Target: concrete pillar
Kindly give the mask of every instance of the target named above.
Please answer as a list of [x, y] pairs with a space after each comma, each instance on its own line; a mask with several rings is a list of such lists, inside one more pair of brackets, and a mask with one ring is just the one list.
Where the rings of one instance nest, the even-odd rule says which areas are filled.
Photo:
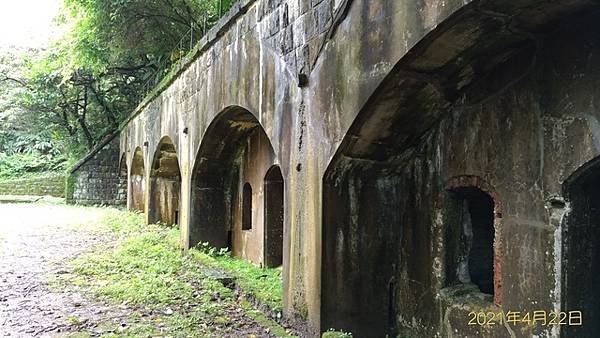
[[144, 196], [144, 218], [146, 224], [151, 224], [152, 220], [150, 216], [150, 213], [152, 206], [150, 205], [151, 201], [151, 176], [150, 176], [152, 168], [152, 164], [149, 152], [146, 146], [144, 157], [144, 180], [143, 184], [144, 190], [143, 192]]
[[189, 164], [188, 160], [182, 161], [181, 168], [181, 182], [180, 193], [179, 222], [181, 237], [181, 245], [184, 250], [188, 250], [190, 245], [190, 217], [192, 205], [191, 200], [191, 176]]

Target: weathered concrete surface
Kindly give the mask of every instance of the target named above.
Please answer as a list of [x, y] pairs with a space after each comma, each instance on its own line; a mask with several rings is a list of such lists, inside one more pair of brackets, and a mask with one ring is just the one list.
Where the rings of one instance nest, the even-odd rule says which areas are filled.
[[[136, 147], [142, 147], [144, 163], [149, 163], [164, 135], [172, 139], [181, 167], [180, 221], [184, 246], [207, 240], [221, 247], [228, 243], [226, 230], [239, 219], [241, 177], [254, 174], [236, 162], [253, 130], [263, 131], [273, 153], [267, 157], [257, 150], [248, 160], [258, 162], [261, 181], [268, 166], [279, 164], [284, 181], [284, 280], [286, 314], [306, 319], [316, 331], [333, 327], [353, 330], [360, 338], [399, 332], [415, 336], [559, 336], [557, 326], [467, 326], [469, 311], [554, 311], [562, 308], [563, 271], [562, 220], [568, 206], [550, 201], [563, 199], [563, 182], [578, 168], [598, 155], [598, 115], [595, 97], [600, 68], [594, 26], [596, 2], [583, 0], [545, 1], [349, 1], [244, 1], [243, 14], [230, 20], [171, 85], [138, 112], [121, 134], [121, 147], [131, 164]], [[469, 187], [482, 189], [494, 198], [494, 300], [468, 284], [446, 284], [445, 243], [447, 189]], [[240, 256], [264, 257], [264, 243]], [[264, 222], [264, 210], [253, 208], [253, 221]], [[476, 177], [462, 186], [451, 186], [459, 177]], [[264, 198], [253, 195], [253, 205]]]

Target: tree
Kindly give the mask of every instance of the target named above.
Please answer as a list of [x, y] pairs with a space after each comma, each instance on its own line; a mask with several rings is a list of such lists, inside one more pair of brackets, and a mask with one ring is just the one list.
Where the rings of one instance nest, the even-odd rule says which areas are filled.
[[63, 147], [63, 152], [76, 157], [95, 146], [103, 137], [116, 130], [121, 122], [133, 111], [148, 87], [154, 86], [178, 58], [190, 48], [190, 39], [197, 42], [201, 36], [231, 6], [232, 0], [64, 0], [64, 6], [56, 22], [64, 27], [64, 34], [43, 51], [13, 51], [0, 54], [0, 155], [8, 149], [22, 149], [14, 144], [32, 143], [24, 148], [43, 148], [42, 144]]

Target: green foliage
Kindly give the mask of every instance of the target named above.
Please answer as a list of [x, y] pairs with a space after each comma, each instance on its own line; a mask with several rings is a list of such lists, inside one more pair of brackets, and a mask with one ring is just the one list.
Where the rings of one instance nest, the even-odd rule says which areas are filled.
[[329, 329], [329, 330], [325, 332], [322, 334], [322, 338], [351, 338], [354, 336], [350, 333], [349, 333], [342, 331], [336, 331], [333, 329]]
[[265, 269], [257, 267], [246, 261], [232, 257], [228, 251], [224, 249], [218, 250], [212, 248], [206, 243], [202, 243], [197, 247], [189, 251], [190, 256], [207, 266], [226, 271], [233, 276], [239, 286], [260, 303], [265, 305], [275, 312], [282, 312], [282, 306], [283, 288], [282, 284], [281, 268], [271, 269]]
[[65, 33], [45, 50], [11, 50], [0, 54], [0, 153], [4, 152], [2, 148], [2, 139], [12, 138], [14, 134], [39, 136], [45, 142], [51, 142], [67, 157], [79, 156], [91, 148], [107, 135], [114, 132], [139, 103], [141, 98], [167, 74], [172, 64], [185, 54], [202, 35], [233, 4], [231, 0], [64, 0], [64, 8], [57, 21], [62, 25]]
[[146, 305], [156, 307], [163, 307], [173, 299], [179, 297], [192, 298], [192, 287], [176, 278], [182, 267], [182, 259], [178, 252], [165, 245], [177, 233], [174, 229], [166, 230], [155, 228], [153, 232], [146, 232], [138, 236], [130, 238], [123, 242], [121, 246], [114, 251], [107, 253], [95, 253], [77, 261], [75, 267], [77, 273], [85, 277], [95, 277], [93, 283], [94, 292], [98, 296], [115, 300], [119, 302], [126, 302], [136, 305]]
[[65, 180], [65, 201], [70, 204], [73, 203], [73, 197], [75, 189], [75, 186], [76, 174], [70, 173], [66, 175]]
[[[94, 231], [108, 231], [123, 238], [117, 247], [101, 247], [73, 261], [74, 275], [64, 275], [62, 280], [55, 283], [76, 284], [93, 295], [111, 303], [130, 306], [136, 309], [128, 319], [128, 326], [119, 333], [106, 337], [122, 337], [155, 336], [170, 333], [178, 336], [219, 336], [236, 326], [230, 317], [231, 309], [239, 306], [232, 290], [226, 287], [215, 274], [216, 269], [225, 270], [233, 275], [237, 284], [246, 292], [255, 294], [257, 299], [269, 301], [272, 308], [281, 309], [281, 283], [280, 270], [264, 270], [229, 256], [227, 251], [203, 246], [201, 250], [193, 249], [188, 256], [181, 253], [179, 229], [156, 225], [145, 225], [142, 214], [105, 208], [104, 216], [99, 223], [94, 225]], [[279, 337], [291, 337], [284, 329], [252, 307], [249, 303], [243, 302], [242, 307], [245, 313]], [[274, 290], [276, 297], [266, 297], [267, 290]], [[106, 330], [114, 331], [113, 323], [106, 323]], [[274, 304], [275, 299], [279, 299], [280, 304]], [[209, 267], [203, 262], [211, 262]], [[254, 289], [244, 289], [247, 285]], [[264, 289], [260, 294], [257, 289]]]
[[0, 153], [0, 180], [29, 177], [48, 172], [58, 172], [64, 170], [64, 157], [59, 156], [53, 157], [40, 156], [38, 153], [19, 153], [11, 155]]

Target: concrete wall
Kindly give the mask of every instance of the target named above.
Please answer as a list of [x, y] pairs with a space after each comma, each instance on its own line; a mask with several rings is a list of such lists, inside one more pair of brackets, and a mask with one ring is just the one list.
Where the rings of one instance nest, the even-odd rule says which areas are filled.
[[49, 175], [46, 174], [41, 177], [36, 177], [21, 179], [16, 179], [0, 182], [0, 195], [24, 195], [41, 196], [48, 195], [58, 197], [65, 197], [65, 175], [58, 173]]
[[[242, 144], [243, 149], [239, 156], [237, 163], [239, 174], [234, 202], [233, 220], [232, 224], [233, 234], [232, 252], [234, 256], [244, 258], [261, 266], [265, 265], [264, 259], [265, 255], [265, 245], [264, 241], [265, 235], [265, 198], [264, 179], [267, 172], [273, 164], [273, 151], [270, 145], [268, 138], [262, 130], [257, 130], [248, 136], [247, 140]], [[247, 183], [251, 188], [251, 208], [249, 217], [251, 222], [251, 230], [243, 230], [242, 226], [243, 212], [243, 188]]]
[[[121, 150], [130, 165], [137, 150], [144, 163], [150, 163], [164, 136], [171, 138], [181, 169], [180, 222], [184, 247], [206, 240], [218, 246], [227, 246], [227, 230], [239, 221], [240, 185], [248, 179], [259, 183], [270, 165], [279, 163], [284, 181], [284, 292], [286, 316], [305, 320], [317, 332], [332, 327], [353, 330], [359, 338], [401, 333], [417, 337], [445, 336], [556, 337], [570, 328], [554, 326], [500, 325], [484, 327], [468, 324], [470, 311], [557, 311], [570, 302], [559, 295], [569, 279], [563, 272], [563, 217], [570, 207], [562, 186], [573, 173], [598, 155], [596, 92], [599, 66], [593, 14], [597, 5], [591, 1], [361, 1], [267, 0], [243, 2], [203, 41], [196, 55], [171, 84], [136, 111], [121, 134]], [[452, 188], [475, 187], [489, 194], [494, 200], [493, 296], [481, 292], [470, 283], [449, 284], [446, 257], [449, 212], [445, 205]], [[251, 158], [260, 159], [256, 175], [245, 172], [239, 158], [252, 130], [262, 130], [273, 151], [269, 157], [260, 147]], [[234, 253], [255, 261], [264, 245], [257, 236], [251, 246], [234, 247]], [[148, 180], [140, 180], [137, 194], [147, 205], [151, 198]], [[253, 220], [264, 219], [264, 208], [253, 208]], [[140, 166], [139, 177], [150, 177], [150, 166]], [[580, 337], [590, 336], [590, 331], [579, 331]], [[252, 203], [263, 203], [258, 193]]]

